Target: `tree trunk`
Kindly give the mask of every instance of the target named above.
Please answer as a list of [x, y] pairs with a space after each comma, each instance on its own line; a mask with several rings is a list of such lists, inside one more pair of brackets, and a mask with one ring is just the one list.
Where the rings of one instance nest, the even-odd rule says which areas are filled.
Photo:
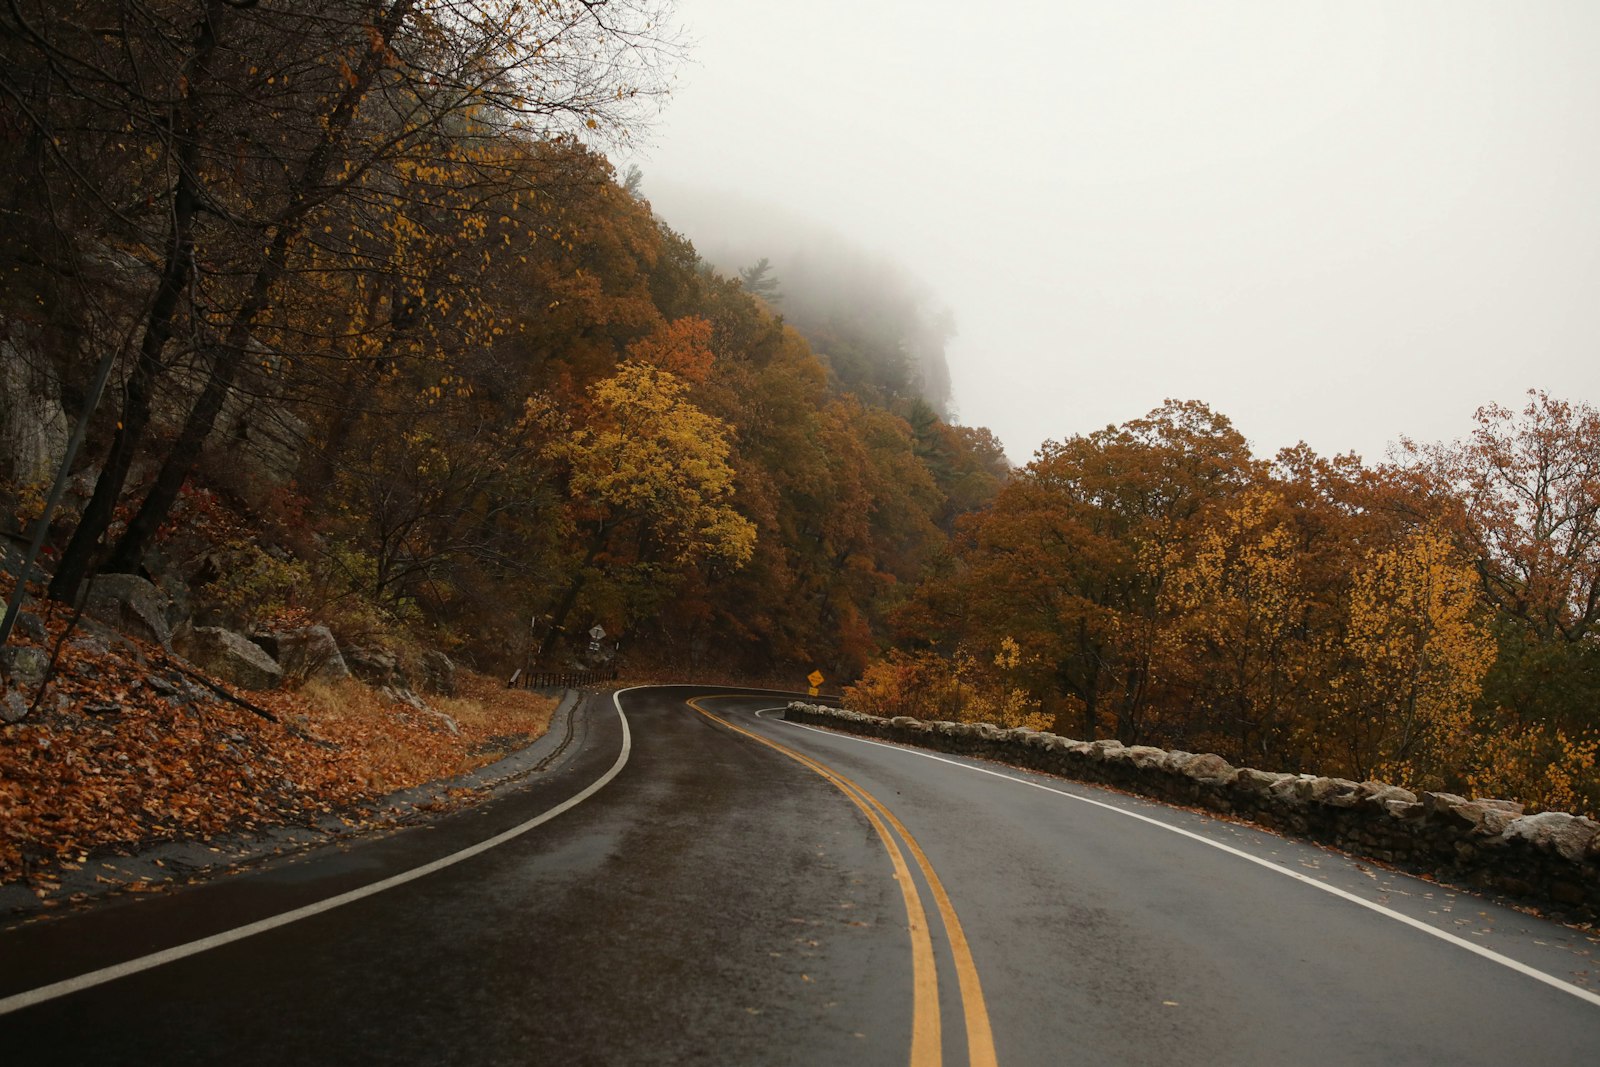
[[605, 548], [613, 526], [601, 524], [597, 529], [583, 562], [575, 573], [572, 580], [552, 613], [550, 626], [541, 642], [535, 658], [535, 664], [543, 664], [554, 646], [557, 634], [561, 631], [566, 619], [576, 604], [577, 599], [586, 580], [586, 571]]
[[290, 247], [299, 234], [309, 212], [318, 202], [317, 191], [331, 168], [337, 151], [365, 94], [386, 59], [388, 42], [414, 6], [414, 0], [396, 0], [376, 32], [382, 48], [375, 42], [329, 117], [323, 137], [312, 151], [291, 191], [289, 202], [274, 225], [272, 241], [243, 305], [239, 308], [212, 365], [205, 387], [189, 414], [177, 442], [168, 453], [155, 482], [105, 566], [116, 572], [137, 572], [151, 540], [175, 503], [179, 490], [191, 472], [242, 366], [257, 320], [267, 307], [273, 288], [286, 272]]
[[200, 201], [197, 171], [200, 117], [197, 97], [217, 44], [216, 21], [222, 7], [220, 0], [212, 0], [196, 29], [194, 49], [183, 71], [184, 98], [174, 130], [178, 173], [173, 195], [171, 225], [167, 251], [133, 371], [125, 393], [121, 417], [95, 488], [65, 549], [48, 590], [54, 600], [71, 602], [90, 570], [99, 543], [110, 523], [134, 458], [148, 429], [154, 388], [165, 368], [162, 355], [171, 336], [179, 302], [188, 286], [194, 263], [194, 223]]

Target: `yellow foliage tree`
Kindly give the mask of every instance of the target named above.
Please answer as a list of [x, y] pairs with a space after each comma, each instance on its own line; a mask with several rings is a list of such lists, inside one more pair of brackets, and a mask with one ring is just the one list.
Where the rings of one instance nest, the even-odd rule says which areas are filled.
[[656, 365], [630, 360], [620, 365], [615, 374], [591, 385], [583, 423], [553, 440], [546, 454], [567, 466], [569, 491], [579, 525], [590, 531], [585, 554], [561, 600], [556, 604], [540, 656], [546, 654], [616, 530], [632, 527], [636, 542], [664, 555], [671, 566], [681, 569], [707, 559], [735, 569], [753, 557], [757, 528], [733, 507], [734, 485], [729, 426], [692, 403], [684, 380]]
[[1297, 635], [1308, 603], [1301, 578], [1297, 539], [1280, 495], [1268, 488], [1253, 488], [1242, 493], [1199, 531], [1188, 557], [1172, 563], [1160, 596], [1161, 606], [1172, 622], [1162, 629], [1168, 645], [1170, 672], [1188, 674], [1187, 685], [1206, 728], [1227, 732], [1234, 750], [1269, 757], [1278, 755], [1285, 731], [1290, 728], [1288, 702], [1307, 667]]
[[1344, 669], [1335, 680], [1333, 702], [1340, 711], [1350, 771], [1361, 777], [1378, 775], [1387, 779], [1436, 788], [1454, 781], [1465, 769], [1472, 732], [1471, 712], [1496, 653], [1493, 639], [1483, 621], [1478, 576], [1442, 532], [1431, 528], [1419, 530], [1391, 549], [1372, 553], [1354, 577], [1350, 591], [1348, 625], [1343, 641]]
[[1019, 644], [1006, 636], [990, 662], [984, 663], [967, 648], [959, 648], [948, 658], [932, 650], [908, 654], [897, 650], [869, 664], [858, 683], [844, 688], [845, 702], [854, 709], [887, 716], [905, 715], [922, 719], [993, 723], [1008, 728], [1019, 726], [1042, 731], [1050, 727], [1052, 718], [1041, 711], [1038, 700], [1016, 683], [1014, 675], [1024, 659]]

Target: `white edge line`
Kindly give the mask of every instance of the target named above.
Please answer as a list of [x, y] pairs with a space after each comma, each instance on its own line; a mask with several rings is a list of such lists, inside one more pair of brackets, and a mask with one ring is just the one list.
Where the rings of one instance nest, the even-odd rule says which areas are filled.
[[1595, 1005], [1600, 1007], [1600, 995], [1419, 920], [1347, 891], [1228, 845], [1148, 816], [1040, 783], [909, 747], [889, 743], [782, 719], [769, 720], [832, 737], [838, 737], [930, 759], [1052, 793], [1114, 812], [1175, 833], [1250, 862], [1390, 918]]
[[619, 698], [633, 687], [612, 693], [622, 729], [622, 748], [612, 767], [582, 791], [531, 819], [476, 844], [426, 864], [336, 896], [210, 936], [0, 999], [0, 1016], [172, 962], [314, 916], [426, 876], [493, 849], [529, 831], [582, 803], [612, 781], [627, 763], [631, 749], [631, 734]]

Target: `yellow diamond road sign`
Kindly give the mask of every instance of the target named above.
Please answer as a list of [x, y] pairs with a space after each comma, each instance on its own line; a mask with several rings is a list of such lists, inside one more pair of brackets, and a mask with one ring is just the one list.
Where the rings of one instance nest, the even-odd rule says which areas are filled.
[[813, 670], [807, 677], [808, 682], [812, 688], [820, 686], [825, 679], [822, 673], [817, 670]]

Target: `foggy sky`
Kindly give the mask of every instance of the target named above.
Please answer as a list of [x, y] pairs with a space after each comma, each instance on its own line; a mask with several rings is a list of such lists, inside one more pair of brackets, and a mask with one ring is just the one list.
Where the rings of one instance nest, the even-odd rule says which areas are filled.
[[1019, 463], [1040, 444], [1145, 414], [1167, 397], [1203, 400], [1230, 417], [1262, 456], [1302, 439], [1324, 454], [1354, 450], [1374, 462], [1400, 434], [1426, 441], [1464, 436], [1475, 408], [1492, 400], [1516, 406], [1530, 386], [1593, 404], [1600, 394], [1600, 3], [1230, 2], [1001, 3], [678, 0], [679, 19], [696, 45], [673, 98], [633, 161], [645, 170], [644, 191], [670, 225], [684, 188], [730, 192], [815, 221], [903, 264], [953, 309], [959, 335], [948, 348], [960, 421], [993, 428]]

